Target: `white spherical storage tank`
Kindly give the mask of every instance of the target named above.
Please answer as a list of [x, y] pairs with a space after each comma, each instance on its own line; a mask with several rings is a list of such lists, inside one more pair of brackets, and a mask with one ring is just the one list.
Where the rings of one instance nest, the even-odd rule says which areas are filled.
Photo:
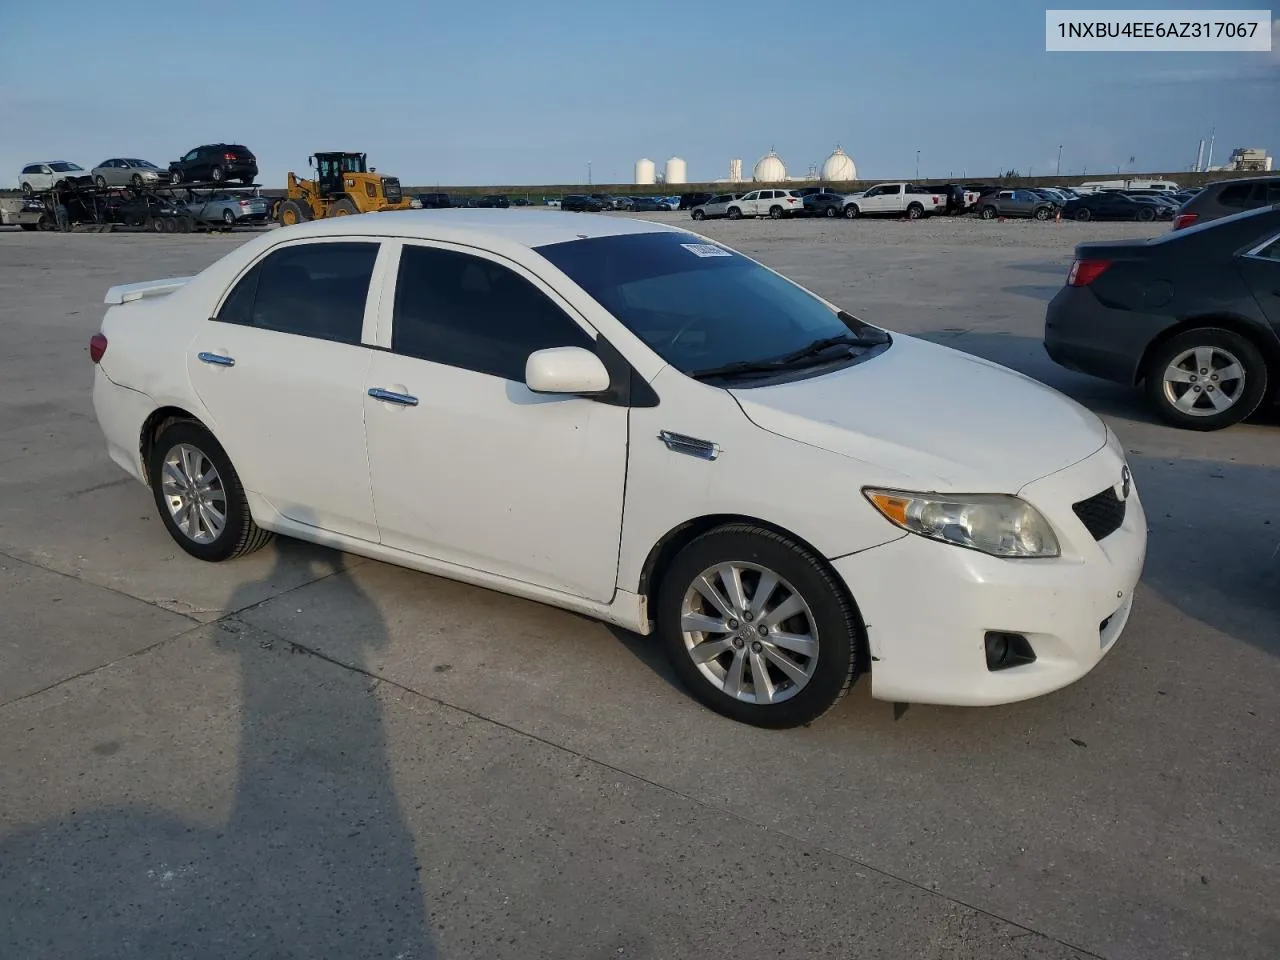
[[785, 166], [777, 154], [771, 150], [768, 154], [760, 159], [755, 165], [753, 171], [753, 180], [761, 182], [779, 182], [786, 179], [786, 171]]
[[635, 162], [635, 175], [634, 182], [638, 185], [650, 185], [656, 183], [656, 168], [654, 162], [646, 158], [643, 158]]
[[668, 184], [683, 184], [687, 183], [687, 173], [686, 162], [682, 159], [678, 157], [672, 157], [666, 162], [665, 169], [665, 182]]
[[853, 160], [838, 145], [835, 150], [825, 161], [821, 170], [821, 180], [831, 182], [853, 181], [857, 179], [856, 168]]

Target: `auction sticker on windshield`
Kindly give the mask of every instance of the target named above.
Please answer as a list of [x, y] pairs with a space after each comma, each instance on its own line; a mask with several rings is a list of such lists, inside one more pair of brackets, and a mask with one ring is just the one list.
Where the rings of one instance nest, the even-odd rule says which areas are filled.
[[701, 257], [731, 257], [732, 253], [712, 244], [688, 243], [684, 243], [680, 245], [688, 250], [696, 256]]

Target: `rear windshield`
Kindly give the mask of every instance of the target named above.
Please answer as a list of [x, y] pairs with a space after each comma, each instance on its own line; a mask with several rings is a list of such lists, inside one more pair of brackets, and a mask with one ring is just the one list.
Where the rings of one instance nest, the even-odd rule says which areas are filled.
[[832, 308], [801, 288], [746, 257], [689, 233], [673, 231], [572, 240], [536, 248], [538, 252], [572, 279], [666, 361], [687, 374], [735, 362], [767, 360], [805, 347], [823, 338], [850, 334], [850, 328]]

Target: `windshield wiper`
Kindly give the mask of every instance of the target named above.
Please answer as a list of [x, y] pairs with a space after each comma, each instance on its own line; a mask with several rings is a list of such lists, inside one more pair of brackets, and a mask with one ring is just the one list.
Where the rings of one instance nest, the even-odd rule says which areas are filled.
[[817, 340], [803, 347], [777, 357], [748, 361], [737, 361], [715, 367], [692, 371], [690, 375], [696, 379], [737, 376], [773, 372], [790, 367], [812, 365], [800, 362], [814, 360], [821, 354], [837, 346], [869, 348], [882, 345], [887, 340], [863, 338], [846, 334], [842, 334]]

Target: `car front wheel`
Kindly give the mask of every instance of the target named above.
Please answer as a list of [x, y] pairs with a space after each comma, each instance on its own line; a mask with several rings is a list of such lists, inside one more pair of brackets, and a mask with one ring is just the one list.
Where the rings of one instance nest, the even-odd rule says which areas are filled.
[[251, 516], [244, 489], [233, 466], [220, 444], [206, 428], [192, 421], [179, 421], [165, 428], [157, 438], [151, 453], [148, 474], [156, 503], [164, 525], [177, 544], [193, 557], [210, 562], [224, 561], [253, 552], [270, 541], [272, 534], [258, 527]]
[[727, 212], [728, 219], [735, 220], [741, 219], [742, 213], [740, 209], [736, 207], [731, 207]]
[[863, 630], [857, 615], [827, 566], [807, 549], [775, 531], [747, 524], [728, 524], [696, 538], [679, 553], [661, 578], [656, 609], [657, 629], [676, 674], [699, 701], [727, 717], [761, 727], [790, 728], [815, 721], [839, 701], [855, 680]]
[[694, 220], [700, 221], [704, 219], [705, 215], [703, 211], [699, 209], [695, 209], [691, 215]]
[[845, 207], [843, 211], [844, 217], [848, 219], [856, 219], [860, 213], [859, 207], [855, 204], [850, 204]]
[[1265, 359], [1254, 344], [1233, 331], [1217, 328], [1201, 328], [1188, 331], [1171, 338], [1152, 353], [1145, 372], [1145, 388], [1150, 401], [1165, 420], [1182, 428], [1204, 431], [1216, 430], [1240, 422], [1256, 410], [1267, 393], [1268, 371]]

